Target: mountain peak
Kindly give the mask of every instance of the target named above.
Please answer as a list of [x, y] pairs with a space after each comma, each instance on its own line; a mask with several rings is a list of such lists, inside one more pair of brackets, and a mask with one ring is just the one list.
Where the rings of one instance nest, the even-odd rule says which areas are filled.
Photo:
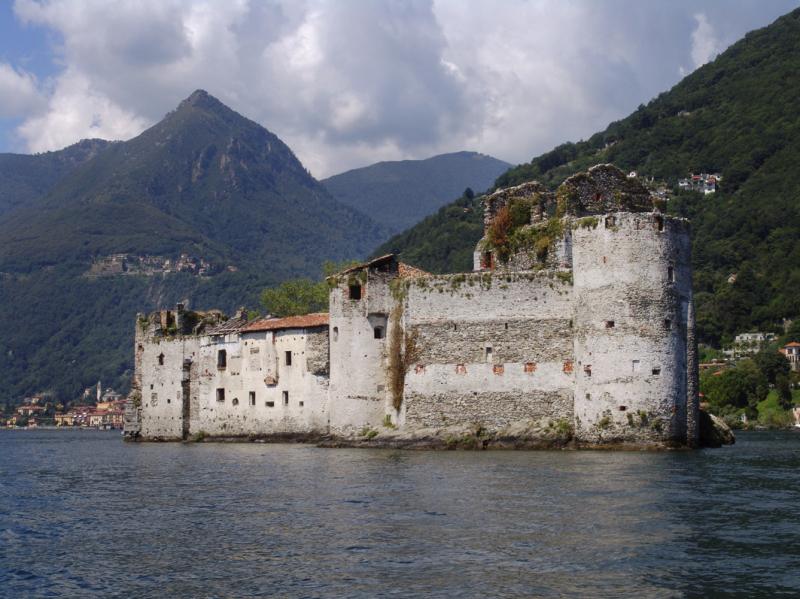
[[224, 108], [228, 110], [228, 107], [216, 98], [203, 89], [196, 89], [193, 93], [180, 103], [178, 110], [183, 108], [216, 109]]

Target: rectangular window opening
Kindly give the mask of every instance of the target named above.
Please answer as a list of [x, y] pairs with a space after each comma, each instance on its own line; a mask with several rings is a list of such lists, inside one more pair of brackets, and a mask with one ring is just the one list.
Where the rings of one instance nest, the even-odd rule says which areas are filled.
[[254, 406], [255, 406], [256, 402], [256, 395], [255, 391], [250, 391], [249, 394], [249, 405]]
[[225, 389], [223, 388], [217, 388], [216, 393], [216, 400], [219, 402], [224, 402], [225, 400]]
[[665, 329], [671, 329], [671, 319], [665, 319], [664, 321], [664, 325]]
[[304, 405], [304, 401], [299, 401], [298, 403], [299, 407], [303, 407]]
[[659, 367], [656, 367], [652, 368], [652, 375], [655, 376], [659, 376], [661, 373], [661, 368]]
[[674, 282], [675, 278], [674, 267], [670, 266], [668, 268], [668, 281], [670, 282]]
[[638, 360], [633, 360], [632, 363], [632, 372], [636, 373], [640, 371], [640, 361]]
[[274, 407], [275, 404], [274, 401], [266, 401], [265, 403], [266, 407], [270, 407], [270, 408]]
[[217, 361], [217, 367], [221, 369], [226, 368], [227, 364], [227, 354], [226, 350], [222, 349], [218, 350]]
[[664, 229], [664, 220], [662, 216], [656, 216], [655, 218], [656, 228], [659, 232], [663, 231]]
[[605, 323], [605, 328], [609, 329], [615, 327], [615, 321], [611, 320], [606, 320]]
[[288, 407], [289, 399], [289, 392], [287, 391], [283, 391], [282, 394], [283, 405]]
[[357, 283], [349, 285], [349, 300], [361, 300], [362, 296], [362, 288], [360, 284]]
[[605, 219], [605, 228], [613, 228], [615, 225], [615, 217], [613, 216], [607, 216]]
[[375, 340], [376, 339], [383, 339], [385, 335], [384, 327], [380, 326], [376, 326], [373, 330]]
[[339, 331], [338, 327], [334, 327], [333, 330], [333, 340], [334, 342], [338, 341], [338, 337]]
[[292, 364], [292, 352], [290, 351], [285, 351], [285, 365], [287, 366], [291, 366]]

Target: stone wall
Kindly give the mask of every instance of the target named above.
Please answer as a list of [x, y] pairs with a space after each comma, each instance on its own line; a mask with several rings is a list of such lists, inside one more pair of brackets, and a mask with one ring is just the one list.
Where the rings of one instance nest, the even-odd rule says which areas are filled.
[[524, 421], [572, 420], [573, 351], [572, 338], [572, 289], [569, 277], [549, 272], [528, 272], [438, 276], [411, 282], [406, 286], [404, 324], [407, 333], [415, 336], [417, 348], [416, 362], [411, 365], [405, 379], [405, 393], [399, 422], [407, 427], [438, 427], [465, 424], [496, 430]]

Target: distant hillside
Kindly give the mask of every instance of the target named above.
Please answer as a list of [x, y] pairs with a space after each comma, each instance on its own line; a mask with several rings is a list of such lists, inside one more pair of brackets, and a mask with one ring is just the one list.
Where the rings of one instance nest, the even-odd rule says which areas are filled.
[[342, 202], [370, 216], [393, 232], [398, 232], [412, 225], [458, 196], [467, 188], [480, 193], [491, 186], [498, 175], [506, 171], [510, 165], [493, 157], [473, 152], [458, 152], [436, 156], [423, 160], [413, 160], [382, 162], [336, 175], [322, 181], [329, 191]]
[[0, 212], [0, 216], [39, 197], [48, 192], [65, 176], [109, 146], [110, 142], [97, 139], [83, 140], [62, 150], [32, 155], [0, 153]]
[[[132, 368], [133, 328], [137, 311], [147, 311], [189, 298], [195, 308], [218, 307], [230, 311], [241, 304], [257, 308], [258, 291], [289, 277], [319, 275], [322, 261], [361, 258], [387, 235], [383, 227], [335, 198], [310, 175], [288, 147], [270, 131], [236, 113], [203, 91], [197, 91], [157, 124], [132, 140], [112, 144], [68, 170], [59, 181], [52, 157], [71, 155], [82, 144], [46, 156], [41, 187], [19, 184], [15, 193], [8, 193], [6, 204], [16, 206], [0, 218], [0, 404], [28, 393], [50, 389], [66, 400], [99, 379], [124, 391]], [[31, 181], [4, 175], [0, 189], [6, 189], [6, 181]], [[15, 158], [26, 165], [40, 156]]]
[[[693, 257], [700, 340], [717, 345], [737, 333], [758, 328], [777, 329], [783, 318], [800, 318], [800, 177], [797, 172], [800, 144], [800, 8], [760, 30], [752, 32], [713, 61], [697, 70], [670, 90], [586, 141], [567, 143], [503, 174], [495, 181], [498, 188], [536, 179], [553, 188], [570, 175], [593, 164], [607, 162], [672, 185], [690, 172], [720, 172], [724, 177], [718, 193], [704, 197], [694, 193], [680, 193], [669, 204], [670, 211], [693, 219]], [[461, 270], [468, 267], [464, 258], [482, 235], [475, 212], [469, 228], [461, 220], [429, 219], [382, 245], [377, 254], [389, 248], [399, 250], [406, 261], [435, 270]], [[731, 273], [737, 273], [736, 283], [727, 283]], [[439, 214], [459, 207], [458, 202]]]

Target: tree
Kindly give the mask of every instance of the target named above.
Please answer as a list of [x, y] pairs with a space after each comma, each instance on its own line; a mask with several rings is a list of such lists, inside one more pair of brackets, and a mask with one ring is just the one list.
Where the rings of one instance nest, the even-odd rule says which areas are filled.
[[793, 406], [793, 400], [789, 377], [785, 374], [779, 374], [776, 379], [776, 388], [778, 395], [778, 401], [780, 405], [784, 410], [790, 410]]
[[[271, 316], [283, 317], [299, 315], [328, 310], [329, 289], [325, 279], [315, 282], [306, 278], [285, 281], [276, 287], [266, 289], [261, 293], [260, 302]], [[325, 278], [359, 263], [356, 261], [349, 261], [340, 263], [326, 261], [321, 268]]]
[[754, 358], [755, 363], [770, 385], [776, 385], [779, 377], [787, 378], [790, 371], [790, 364], [784, 355], [773, 349], [765, 349], [756, 354]]
[[309, 279], [296, 279], [282, 282], [278, 287], [266, 289], [261, 294], [260, 302], [271, 315], [281, 317], [298, 315], [327, 310], [328, 304], [328, 289], [325, 281], [314, 282]]

